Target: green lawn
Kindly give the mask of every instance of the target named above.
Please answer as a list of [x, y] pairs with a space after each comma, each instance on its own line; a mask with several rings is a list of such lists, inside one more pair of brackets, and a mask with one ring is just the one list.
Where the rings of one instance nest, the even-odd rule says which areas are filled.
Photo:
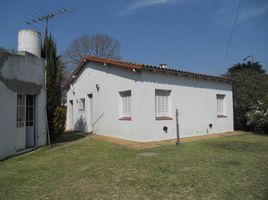
[[43, 199], [144, 199], [251, 199], [268, 199], [268, 137], [248, 134], [246, 135], [234, 136], [184, 144], [178, 147], [174, 145], [165, 145], [155, 148], [143, 150], [135, 150], [110, 143], [87, 138], [82, 139], [72, 143], [66, 143], [56, 144], [51, 147], [44, 147], [34, 152], [11, 158], [0, 162], [0, 199]]

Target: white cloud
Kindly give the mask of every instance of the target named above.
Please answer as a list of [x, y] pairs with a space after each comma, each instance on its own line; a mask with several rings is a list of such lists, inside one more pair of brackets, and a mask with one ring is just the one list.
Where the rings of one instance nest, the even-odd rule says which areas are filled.
[[[268, 13], [268, 5], [267, 1], [260, 1], [244, 0], [246, 1], [242, 1], [238, 16], [237, 23], [240, 23], [249, 19], [263, 14]], [[214, 20], [217, 24], [227, 26], [232, 25], [237, 8], [238, 4], [238, 1], [230, 0], [228, 0], [223, 3], [219, 9], [214, 17]]]
[[240, 22], [253, 17], [263, 14], [268, 13], [268, 4], [260, 6], [253, 8], [248, 8], [241, 12], [240, 17]]
[[130, 14], [134, 13], [134, 12], [145, 8], [148, 7], [160, 4], [166, 4], [171, 2], [174, 0], [137, 0], [135, 1], [131, 4], [126, 7], [119, 15], [120, 16], [130, 15]]

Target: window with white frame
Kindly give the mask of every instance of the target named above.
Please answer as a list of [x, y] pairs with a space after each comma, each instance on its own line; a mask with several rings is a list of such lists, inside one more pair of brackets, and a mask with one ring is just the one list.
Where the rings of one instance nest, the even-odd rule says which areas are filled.
[[119, 92], [120, 96], [120, 101], [121, 117], [125, 117], [130, 118], [131, 116], [131, 90], [127, 90], [129, 91], [125, 91]]
[[166, 117], [170, 117], [170, 98], [171, 90], [167, 90], [157, 89], [155, 91], [155, 106], [156, 118]]
[[80, 98], [78, 101], [78, 110], [80, 111], [84, 111], [85, 109], [85, 98]]
[[25, 125], [25, 109], [26, 111], [25, 102], [25, 94], [17, 94], [17, 110], [16, 125], [18, 127], [24, 127]]
[[225, 95], [223, 94], [217, 94], [217, 115], [220, 116], [224, 116], [226, 115], [225, 110]]

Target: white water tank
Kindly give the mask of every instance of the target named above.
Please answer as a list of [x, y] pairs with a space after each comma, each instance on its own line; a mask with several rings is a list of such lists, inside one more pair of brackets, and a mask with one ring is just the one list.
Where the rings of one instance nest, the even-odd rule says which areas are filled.
[[39, 57], [41, 56], [41, 34], [38, 32], [33, 30], [27, 29], [23, 29], [19, 31], [18, 36], [18, 50], [19, 52], [23, 52], [25, 51], [35, 55]]

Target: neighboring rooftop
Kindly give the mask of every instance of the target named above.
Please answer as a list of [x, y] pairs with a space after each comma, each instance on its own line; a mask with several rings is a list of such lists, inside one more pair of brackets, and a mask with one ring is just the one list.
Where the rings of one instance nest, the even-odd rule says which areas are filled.
[[227, 78], [218, 76], [209, 75], [203, 74], [184, 71], [167, 67], [158, 66], [143, 64], [141, 64], [119, 60], [109, 59], [105, 58], [101, 58], [90, 56], [86, 56], [79, 64], [77, 67], [66, 82], [64, 86], [64, 88], [66, 88], [76, 79], [78, 74], [80, 73], [83, 68], [84, 64], [88, 62], [93, 62], [102, 63], [108, 65], [112, 65], [120, 67], [125, 68], [131, 69], [139, 71], [145, 71], [158, 72], [167, 74], [171, 74], [181, 76], [197, 79], [200, 79], [214, 81], [222, 82], [231, 83], [231, 80]]

